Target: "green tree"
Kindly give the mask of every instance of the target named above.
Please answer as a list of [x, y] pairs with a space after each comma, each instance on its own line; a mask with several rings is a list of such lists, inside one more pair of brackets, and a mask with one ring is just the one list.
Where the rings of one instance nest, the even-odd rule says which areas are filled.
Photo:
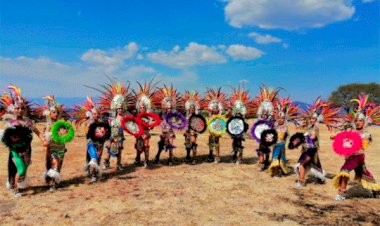
[[343, 85], [337, 88], [337, 90], [333, 91], [328, 99], [333, 102], [338, 106], [342, 107], [347, 112], [349, 112], [354, 106], [355, 108], [355, 103], [351, 103], [351, 99], [357, 99], [360, 94], [365, 94], [369, 95], [369, 100], [367, 100], [371, 103], [374, 103], [378, 105], [380, 104], [380, 84], [378, 83], [372, 82], [374, 83], [354, 83]]

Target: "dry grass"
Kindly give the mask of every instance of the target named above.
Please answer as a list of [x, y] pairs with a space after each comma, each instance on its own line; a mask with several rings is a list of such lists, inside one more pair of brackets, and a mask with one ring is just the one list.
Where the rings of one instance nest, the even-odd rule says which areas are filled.
[[[369, 198], [369, 192], [354, 184], [349, 191], [352, 197], [344, 202], [337, 202], [333, 200], [335, 193], [331, 179], [340, 168], [344, 160], [334, 154], [331, 148], [330, 134], [323, 126], [322, 131], [320, 156], [324, 168], [330, 175], [325, 185], [310, 184], [303, 190], [294, 189], [295, 174], [278, 179], [273, 179], [265, 172], [256, 172], [256, 141], [249, 139], [245, 142], [244, 163], [238, 166], [230, 162], [231, 140], [226, 134], [221, 141], [222, 163], [217, 165], [202, 161], [194, 166], [183, 163], [185, 152], [183, 148], [184, 139], [181, 133], [177, 134], [175, 155], [177, 159], [175, 166], [162, 165], [149, 169], [133, 166], [135, 152], [133, 148], [134, 140], [131, 136], [127, 137], [125, 144], [126, 149], [123, 154], [123, 163], [126, 167], [126, 171], [119, 173], [115, 171], [115, 159], [112, 160], [112, 168], [106, 172], [103, 179], [95, 184], [90, 184], [82, 170], [85, 160], [85, 138], [81, 135], [68, 145], [68, 149], [63, 168], [63, 181], [59, 190], [50, 194], [41, 174], [45, 171], [44, 152], [40, 142], [36, 137], [33, 141], [33, 162], [28, 172], [31, 183], [24, 197], [16, 200], [4, 186], [0, 186], [0, 225], [51, 225], [55, 224], [82, 225], [160, 225], [164, 224], [175, 225], [279, 225], [313, 224], [318, 225], [380, 225], [380, 207], [379, 200]], [[375, 140], [366, 153], [368, 169], [380, 180], [379, 150], [380, 144], [380, 128], [369, 128]], [[7, 175], [7, 163], [8, 151], [1, 144], [0, 151], [0, 182], [4, 182]], [[199, 152], [203, 161], [207, 154], [207, 133], [199, 137]], [[287, 157], [291, 166], [295, 165], [300, 152], [296, 151], [288, 151]], [[156, 154], [158, 135], [151, 138], [151, 158]], [[162, 160], [166, 160], [167, 154], [163, 153]]]

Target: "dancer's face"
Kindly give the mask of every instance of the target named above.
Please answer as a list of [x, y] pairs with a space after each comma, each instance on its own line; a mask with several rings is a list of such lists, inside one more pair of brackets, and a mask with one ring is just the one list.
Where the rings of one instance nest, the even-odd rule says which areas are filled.
[[356, 128], [360, 130], [363, 129], [364, 125], [364, 120], [362, 119], [357, 119], [355, 122]]
[[120, 108], [117, 109], [117, 114], [118, 116], [122, 115], [122, 109]]
[[146, 107], [143, 105], [141, 105], [139, 110], [140, 112], [141, 113], [146, 112]]
[[53, 120], [57, 120], [57, 118], [58, 114], [56, 110], [52, 110], [51, 112], [50, 110], [50, 118]]
[[278, 120], [278, 124], [281, 125], [283, 125], [285, 121], [285, 118], [284, 117], [280, 117]]
[[316, 123], [317, 119], [314, 117], [313, 116], [310, 120], [311, 125], [314, 125]]
[[24, 111], [22, 107], [20, 106], [15, 106], [14, 109], [14, 111], [17, 117], [22, 117], [24, 113]]
[[94, 120], [98, 120], [98, 112], [97, 111], [93, 111], [92, 114], [92, 116]]
[[192, 105], [190, 107], [189, 113], [190, 111], [190, 115], [191, 114], [195, 113], [195, 107], [196, 106]]
[[216, 107], [214, 107], [212, 111], [213, 114], [218, 114], [219, 113], [219, 109]]

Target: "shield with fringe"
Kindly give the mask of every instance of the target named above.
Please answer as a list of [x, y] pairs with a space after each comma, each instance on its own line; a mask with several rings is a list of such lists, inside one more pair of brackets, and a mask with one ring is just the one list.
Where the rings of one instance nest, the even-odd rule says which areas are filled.
[[165, 121], [171, 128], [172, 129], [179, 130], [183, 130], [187, 125], [187, 119], [179, 112], [170, 112], [165, 115]]
[[344, 131], [339, 133], [335, 136], [332, 146], [333, 144], [333, 150], [334, 150], [336, 154], [346, 157], [348, 157], [357, 152], [361, 150], [362, 146], [362, 139], [359, 133], [354, 131]]
[[159, 125], [160, 125], [161, 121], [160, 116], [156, 114], [151, 112], [144, 112], [137, 115], [137, 119], [138, 117], [142, 123], [142, 126], [145, 128], [153, 128]]
[[199, 115], [192, 115], [189, 119], [189, 126], [191, 130], [193, 130], [198, 133], [203, 133], [207, 129], [207, 125], [206, 120], [203, 116]]
[[139, 118], [129, 115], [128, 116], [124, 116], [121, 121], [123, 129], [128, 133], [136, 137], [138, 137], [142, 135], [144, 129], [142, 123]]
[[274, 127], [273, 123], [271, 121], [265, 120], [259, 120], [252, 126], [251, 131], [251, 137], [253, 138], [258, 142], [260, 142], [261, 138], [261, 136], [262, 132], [266, 130], [273, 129]]
[[230, 118], [229, 118], [227, 122], [227, 132], [232, 136], [239, 137], [243, 135], [248, 129], [248, 125], [242, 117], [238, 116], [234, 116]]
[[208, 121], [208, 126], [210, 133], [212, 133], [216, 135], [222, 135], [226, 132], [227, 128], [227, 121], [225, 117], [221, 115], [213, 115]]
[[306, 138], [305, 137], [303, 133], [298, 132], [291, 136], [289, 142], [288, 147], [290, 150], [298, 148], [298, 147], [304, 143]]

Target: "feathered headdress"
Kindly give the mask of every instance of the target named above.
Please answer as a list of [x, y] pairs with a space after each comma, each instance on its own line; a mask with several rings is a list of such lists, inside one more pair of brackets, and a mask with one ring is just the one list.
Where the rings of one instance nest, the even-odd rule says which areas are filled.
[[289, 98], [279, 98], [275, 103], [275, 108], [274, 113], [277, 118], [282, 117], [286, 117], [284, 118], [288, 121], [294, 122], [294, 124], [299, 116], [299, 110], [298, 106], [296, 106], [292, 100], [288, 97]]
[[58, 115], [58, 118], [60, 118], [64, 115], [65, 111], [65, 108], [59, 103], [55, 100], [54, 96], [44, 96], [41, 98], [45, 99], [45, 105], [42, 106], [40, 105], [37, 106], [36, 111], [37, 112], [39, 116], [45, 116], [49, 121], [50, 117], [50, 112], [54, 110], [57, 111]]
[[180, 96], [176, 89], [172, 85], [169, 87], [165, 85], [163, 87], [158, 89], [155, 93], [154, 96], [155, 102], [161, 102], [161, 108], [163, 109], [172, 108], [176, 109], [178, 103], [181, 101]]
[[184, 93], [181, 103], [181, 104], [185, 106], [186, 114], [188, 116], [191, 106], [194, 106], [195, 110], [195, 114], [199, 114], [199, 111], [201, 107], [202, 100], [198, 92], [196, 91], [192, 91], [186, 90]]
[[135, 102], [135, 106], [137, 111], [140, 112], [140, 107], [144, 106], [147, 112], [150, 112], [155, 106], [154, 106], [156, 103], [152, 101], [154, 96], [154, 90], [157, 83], [154, 83], [153, 85], [153, 80], [149, 81], [151, 82], [144, 82], [144, 84], [141, 84], [141, 83], [137, 81], [139, 88], [137, 92], [135, 91], [133, 91], [135, 96], [134, 98]]
[[101, 97], [99, 99], [99, 105], [106, 111], [113, 113], [115, 113], [117, 109], [122, 108], [120, 109], [126, 110], [133, 104], [130, 92], [129, 91], [129, 87], [130, 83], [128, 82], [125, 84], [119, 82], [114, 80], [110, 80], [113, 82], [110, 84], [102, 85], [103, 88]]
[[252, 114], [252, 102], [250, 102], [249, 94], [248, 90], [241, 89], [239, 85], [238, 89], [234, 88], [232, 88], [232, 92], [230, 100], [230, 106], [232, 110], [232, 115], [234, 116], [239, 113], [244, 117], [244, 116], [248, 114]]
[[95, 112], [98, 112], [99, 109], [97, 107], [91, 96], [87, 96], [87, 97], [84, 103], [83, 104], [79, 104], [74, 106], [72, 111], [71, 114], [74, 119], [74, 122], [76, 126], [80, 126], [83, 123], [88, 120], [93, 121], [93, 116], [91, 115]]
[[303, 113], [301, 117], [302, 118], [304, 122], [304, 126], [307, 126], [308, 123], [311, 118], [316, 118], [318, 123], [322, 123], [328, 126], [329, 127], [336, 127], [340, 125], [341, 124], [340, 117], [341, 108], [339, 107], [335, 107], [333, 103], [334, 102], [327, 101], [323, 101], [319, 96], [312, 105], [305, 111], [303, 111]]
[[31, 103], [30, 103], [22, 97], [20, 88], [13, 85], [11, 85], [7, 87], [10, 91], [9, 93], [5, 93], [5, 91], [0, 97], [0, 116], [4, 115], [6, 112], [13, 113], [15, 107], [25, 107], [28, 113], [31, 109], [30, 110]]
[[226, 94], [222, 92], [221, 91], [221, 87], [220, 87], [216, 90], [211, 88], [207, 89], [207, 91], [205, 97], [205, 101], [207, 105], [207, 108], [211, 111], [216, 108], [219, 110], [219, 114], [223, 114], [222, 113], [224, 109], [227, 105]]
[[345, 122], [350, 124], [354, 123], [355, 120], [359, 119], [363, 119], [365, 122], [365, 127], [371, 125], [371, 124], [380, 125], [380, 105], [378, 106], [372, 103], [368, 103], [368, 100], [369, 96], [367, 95], [361, 94], [358, 99], [352, 99], [351, 102], [356, 102], [358, 105], [356, 109], [351, 112], [351, 113], [347, 114], [343, 117]]
[[260, 119], [261, 115], [266, 114], [272, 115], [273, 113], [274, 107], [274, 103], [277, 99], [278, 93], [279, 95], [280, 88], [272, 89], [274, 88], [267, 88], [265, 84], [264, 84], [260, 87], [260, 91], [259, 96], [258, 95], [255, 99], [256, 104], [259, 106], [257, 112], [258, 118], [259, 116]]

